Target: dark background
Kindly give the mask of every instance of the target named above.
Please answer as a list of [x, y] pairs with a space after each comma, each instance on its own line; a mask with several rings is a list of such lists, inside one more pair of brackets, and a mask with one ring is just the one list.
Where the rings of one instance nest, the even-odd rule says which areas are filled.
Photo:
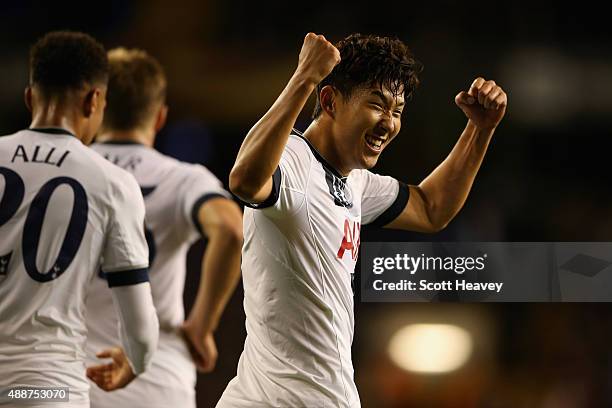
[[[152, 0], [111, 2], [3, 1], [0, 5], [0, 132], [7, 134], [28, 126], [29, 116], [22, 101], [27, 79], [28, 48], [39, 36], [52, 29], [82, 30], [95, 36], [109, 48], [120, 46], [143, 48], [159, 59], [166, 69], [169, 82], [169, 123], [158, 137], [157, 148], [183, 160], [206, 164], [227, 186], [227, 176], [243, 137], [279, 94], [297, 64], [297, 57], [305, 32], [315, 31], [334, 41], [354, 32], [394, 35], [405, 41], [425, 67], [421, 86], [404, 113], [402, 131], [374, 170], [416, 185], [447, 155], [465, 125], [465, 117], [454, 104], [454, 96], [479, 76], [494, 80], [508, 92], [509, 105], [506, 117], [496, 133], [471, 194], [463, 210], [444, 232], [431, 236], [378, 230], [363, 230], [362, 240], [519, 241], [612, 241], [612, 173], [608, 156], [612, 126], [612, 34], [604, 8], [587, 2], [560, 4], [553, 2], [328, 2]], [[612, 407], [611, 308], [608, 304], [452, 304], [362, 304], [356, 296], [356, 330], [354, 348], [356, 378], [364, 407]], [[385, 354], [390, 333], [411, 322], [455, 323], [470, 328], [476, 346], [472, 357], [462, 369], [446, 375], [424, 376], [408, 373], [395, 366]], [[230, 302], [216, 336], [220, 354], [216, 372], [198, 377], [198, 400], [201, 407], [213, 407], [234, 373], [245, 335], [241, 287]], [[203, 242], [191, 250], [185, 298], [189, 305], [196, 289]], [[296, 127], [306, 128], [312, 104], [305, 111]]]

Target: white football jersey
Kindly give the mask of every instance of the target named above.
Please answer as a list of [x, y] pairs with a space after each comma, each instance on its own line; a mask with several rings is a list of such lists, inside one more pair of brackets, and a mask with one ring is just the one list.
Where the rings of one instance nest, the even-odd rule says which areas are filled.
[[247, 336], [235, 379], [230, 382], [217, 407], [357, 407], [361, 405], [355, 384], [351, 355], [354, 321], [352, 280], [359, 247], [361, 225], [373, 223], [385, 225], [400, 214], [408, 199], [408, 188], [391, 177], [377, 175], [365, 170], [355, 170], [344, 178], [301, 136], [291, 134], [273, 179], [273, 190], [270, 197], [256, 209], [246, 208], [244, 216], [244, 240], [242, 266]]
[[147, 281], [148, 252], [143, 230], [144, 205], [137, 182], [129, 173], [109, 163], [64, 129], [49, 128], [24, 130], [0, 139], [0, 389], [19, 384], [45, 386], [66, 386], [70, 388], [70, 402], [88, 404], [89, 383], [85, 375], [85, 305], [87, 289], [100, 268], [110, 275], [109, 283], [117, 286]]
[[[140, 185], [144, 198], [146, 210], [145, 220], [147, 239], [150, 249], [150, 264], [149, 273], [154, 303], [157, 311], [161, 330], [158, 348], [148, 369], [125, 389], [108, 393], [92, 387], [90, 396], [93, 408], [123, 406], [138, 407], [195, 406], [195, 394], [196, 370], [185, 343], [177, 331], [184, 320], [183, 293], [186, 275], [186, 256], [190, 246], [202, 235], [198, 219], [198, 209], [209, 199], [217, 197], [232, 198], [218, 179], [203, 166], [185, 163], [164, 155], [149, 147], [133, 142], [93, 143], [92, 148], [106, 159], [132, 173]], [[99, 277], [92, 282], [91, 293], [87, 301], [88, 317], [88, 353], [93, 362], [95, 353], [101, 349], [117, 343], [117, 319], [112, 312], [112, 301], [105, 281]]]

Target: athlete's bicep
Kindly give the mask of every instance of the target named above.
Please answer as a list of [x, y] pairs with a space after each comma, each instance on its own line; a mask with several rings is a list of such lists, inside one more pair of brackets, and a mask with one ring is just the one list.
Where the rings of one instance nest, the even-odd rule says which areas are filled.
[[233, 200], [221, 196], [217, 196], [208, 200], [201, 205], [198, 211], [198, 215], [199, 227], [202, 234], [209, 237], [212, 234], [219, 232], [228, 237], [235, 237], [242, 240], [242, 214], [239, 207]]
[[409, 185], [409, 198], [404, 207], [397, 217], [384, 226], [387, 228], [397, 229], [428, 233], [437, 232], [437, 230], [433, 225], [428, 214], [428, 203], [426, 197], [421, 189], [417, 186]]
[[272, 207], [276, 205], [280, 196], [282, 176], [283, 177], [280, 165], [275, 171], [272, 176], [264, 185], [256, 195], [256, 200], [247, 202], [240, 200], [245, 206], [258, 209], [262, 209]]
[[273, 176], [265, 182], [263, 186], [253, 197], [249, 202], [250, 204], [259, 205], [266, 201], [270, 197], [273, 190]]
[[291, 139], [287, 145], [279, 163], [272, 176], [265, 184], [256, 195], [256, 201], [246, 202], [242, 201], [246, 206], [257, 209], [265, 209], [269, 208], [271, 212], [277, 212], [285, 214], [289, 214], [301, 206], [307, 188], [311, 170], [312, 154], [306, 142], [301, 140], [297, 139]]

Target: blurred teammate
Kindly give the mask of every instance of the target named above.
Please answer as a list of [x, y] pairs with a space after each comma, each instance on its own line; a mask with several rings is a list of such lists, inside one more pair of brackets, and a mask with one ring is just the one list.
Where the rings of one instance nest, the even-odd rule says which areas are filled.
[[[340, 42], [337, 49], [323, 37], [309, 33], [304, 40], [297, 69], [281, 95], [245, 138], [230, 176], [230, 188], [254, 209], [245, 209], [245, 241], [242, 264], [245, 299], [247, 337], [236, 377], [229, 384], [217, 407], [359, 407], [360, 403], [354, 380], [351, 352], [353, 333], [353, 296], [351, 285], [359, 245], [361, 224], [370, 224], [424, 232], [435, 232], [445, 227], [463, 205], [495, 128], [505, 113], [506, 95], [494, 82], [477, 78], [468, 91], [457, 94], [456, 102], [468, 118], [467, 126], [447, 159], [418, 186], [408, 186], [391, 177], [374, 174], [367, 170], [375, 165], [381, 153], [399, 132], [404, 103], [417, 87], [419, 66], [401, 40], [353, 34]], [[314, 120], [302, 136], [291, 129], [311, 92], [317, 89], [317, 99]]]
[[[196, 369], [182, 334], [187, 338], [198, 368], [205, 372], [211, 371], [216, 363], [217, 352], [213, 335], [222, 312], [240, 277], [240, 249], [242, 242], [242, 218], [240, 210], [218, 180], [203, 166], [183, 163], [159, 153], [152, 148], [156, 134], [165, 123], [167, 108], [165, 104], [166, 79], [160, 63], [143, 51], [118, 48], [109, 52], [110, 71], [108, 104], [98, 143], [91, 146], [104, 157], [134, 174], [145, 196], [147, 237], [150, 245], [150, 275], [153, 297], [161, 327], [159, 346], [149, 370], [126, 389], [110, 394], [91, 388], [92, 408], [143, 407], [195, 407]], [[88, 343], [92, 352], [116, 343], [117, 318], [108, 312], [112, 300], [103, 278], [93, 282], [91, 295], [88, 299]], [[203, 259], [201, 283], [194, 306], [188, 319], [184, 322], [183, 292], [186, 272], [186, 255], [190, 245], [201, 236], [208, 237], [208, 245]]]
[[[31, 127], [0, 139], [0, 347], [0, 390], [19, 385], [69, 387], [70, 403], [60, 403], [66, 407], [89, 407], [89, 383], [85, 375], [84, 350], [86, 335], [84, 304], [88, 285], [101, 267], [106, 273], [119, 316], [123, 322], [121, 339], [129, 361], [120, 347], [103, 351], [102, 355], [113, 358], [113, 363], [89, 369], [88, 373], [104, 389], [109, 390], [124, 386], [145, 368], [158, 341], [158, 322], [152, 301], [147, 271], [148, 253], [143, 229], [144, 206], [138, 185], [130, 174], [106, 161], [85, 145], [91, 141], [103, 118], [108, 77], [108, 62], [104, 48], [87, 34], [70, 32], [54, 32], [46, 35], [33, 46], [30, 57], [30, 84], [25, 93], [26, 104], [32, 113]], [[17, 402], [9, 398], [4, 400], [12, 407]]]

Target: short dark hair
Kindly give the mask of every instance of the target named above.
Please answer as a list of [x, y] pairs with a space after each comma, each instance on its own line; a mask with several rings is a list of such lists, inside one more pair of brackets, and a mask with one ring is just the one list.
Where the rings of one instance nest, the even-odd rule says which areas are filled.
[[79, 32], [63, 31], [55, 31], [46, 34], [31, 47], [30, 54], [30, 85], [38, 87], [45, 96], [64, 93], [69, 90], [79, 89], [86, 84], [96, 84], [101, 83], [105, 84], [108, 80], [108, 61], [104, 47], [97, 41], [87, 34]]
[[396, 38], [384, 37], [356, 33], [347, 37], [336, 44], [341, 56], [341, 62], [335, 66], [332, 72], [318, 84], [316, 105], [312, 116], [313, 120], [320, 115], [322, 110], [319, 98], [321, 89], [326, 85], [330, 85], [337, 89], [344, 97], [350, 97], [355, 89], [362, 86], [368, 87], [377, 85], [388, 89], [397, 97], [402, 90], [406, 99], [412, 96], [419, 83], [418, 75], [422, 70], [422, 64], [415, 59], [407, 46], [400, 40]]
[[139, 127], [151, 118], [159, 104], [165, 102], [167, 83], [163, 68], [157, 60], [142, 50], [134, 49], [116, 48], [108, 52], [110, 68], [109, 86], [107, 96], [108, 102], [102, 127], [106, 130], [131, 130]]

